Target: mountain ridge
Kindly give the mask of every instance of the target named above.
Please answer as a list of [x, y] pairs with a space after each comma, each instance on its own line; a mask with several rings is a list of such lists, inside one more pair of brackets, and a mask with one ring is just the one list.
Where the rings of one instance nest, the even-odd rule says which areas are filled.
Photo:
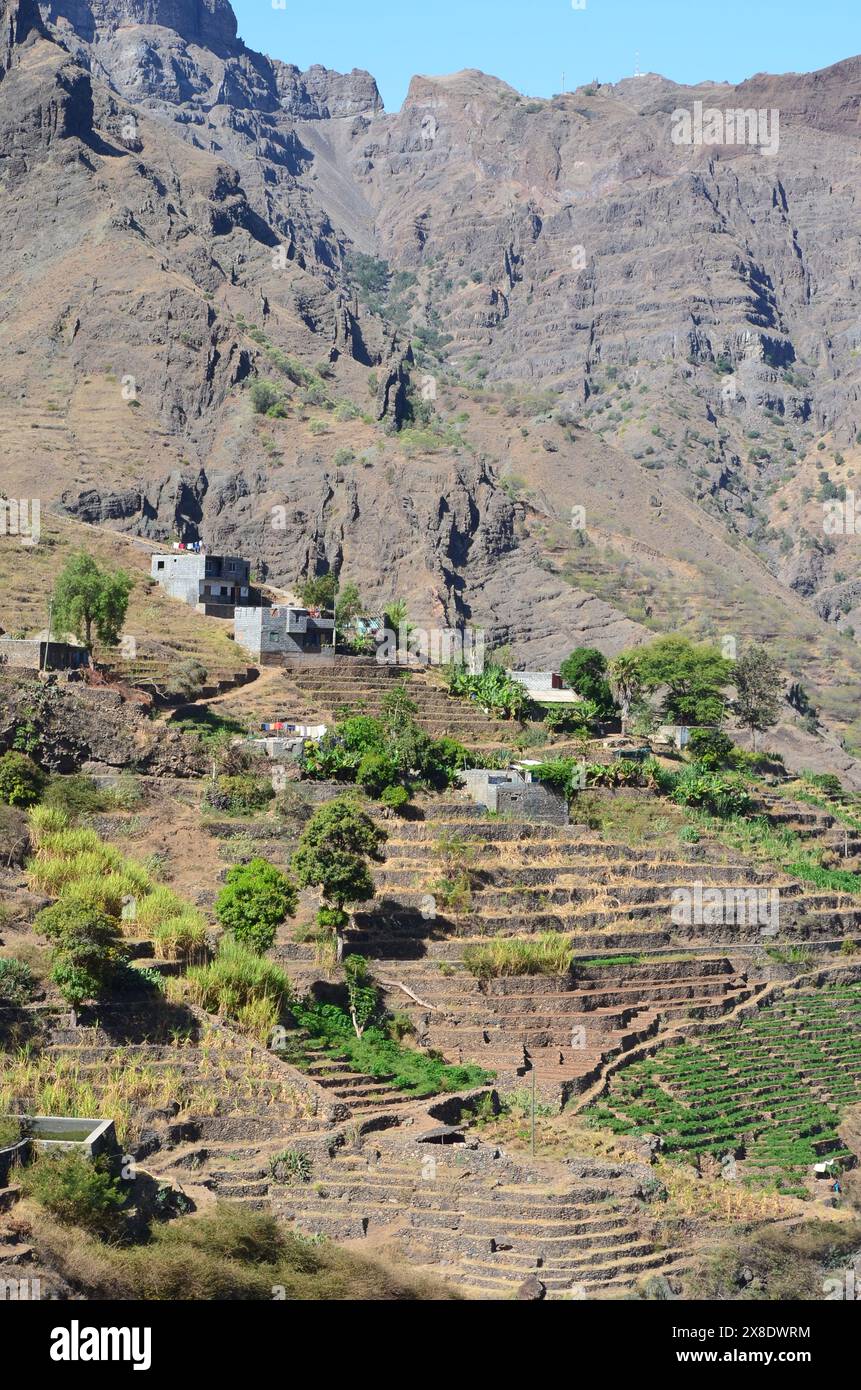
[[[12, 270], [0, 306], [0, 421], [9, 440], [5, 483], [78, 517], [165, 540], [182, 533], [255, 556], [262, 577], [283, 584], [333, 567], [375, 602], [403, 595], [416, 622], [480, 623], [523, 662], [555, 664], [580, 640], [614, 652], [659, 630], [773, 642], [850, 748], [861, 744], [848, 692], [861, 672], [852, 623], [861, 608], [861, 568], [849, 545], [830, 544], [821, 532], [820, 473], [849, 488], [861, 457], [861, 395], [854, 351], [857, 245], [842, 232], [856, 199], [858, 58], [804, 78], [773, 158], [746, 147], [674, 147], [667, 122], [678, 99], [790, 91], [792, 78], [755, 77], [738, 87], [679, 87], [649, 76], [533, 102], [482, 73], [414, 79], [402, 110], [386, 114], [371, 76], [292, 68], [246, 49], [220, 4], [31, 6], [4, 7], [18, 116], [1, 94], [0, 148], [12, 154], [0, 195], [0, 234]], [[255, 413], [251, 386], [271, 380], [285, 414]], [[362, 255], [385, 263], [382, 290], [371, 287]], [[120, 22], [172, 15], [180, 27]], [[835, 125], [824, 147], [817, 122]]]

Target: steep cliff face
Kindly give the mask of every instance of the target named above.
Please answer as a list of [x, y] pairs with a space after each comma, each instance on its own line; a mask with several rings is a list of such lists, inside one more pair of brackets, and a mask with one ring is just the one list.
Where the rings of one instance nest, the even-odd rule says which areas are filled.
[[[478, 71], [414, 80], [402, 111], [387, 115], [370, 75], [298, 68], [248, 50], [222, 0], [56, 0], [40, 10], [22, 0], [4, 9], [0, 133], [8, 173], [0, 188], [0, 244], [8, 277], [1, 311], [0, 424], [5, 439], [4, 486], [89, 519], [168, 540], [180, 533], [251, 554], [262, 577], [289, 587], [303, 574], [335, 568], [374, 601], [406, 594], [414, 621], [479, 622], [528, 661], [556, 662], [579, 640], [613, 650], [664, 629], [767, 640], [794, 662], [845, 729], [855, 717], [833, 690], [858, 678], [861, 660], [849, 628], [861, 600], [861, 564], [853, 546], [823, 536], [822, 498], [850, 487], [861, 459], [857, 344], [858, 242], [846, 233], [857, 215], [860, 61], [802, 77], [759, 77], [740, 87], [681, 88], [655, 75], [533, 102]], [[673, 143], [673, 112], [697, 103], [780, 111], [776, 148]]]
[[[856, 219], [861, 151], [861, 60], [854, 58], [814, 75], [756, 78], [739, 86], [680, 87], [654, 75], [588, 88], [548, 101], [528, 101], [506, 85], [475, 71], [414, 80], [401, 112], [373, 119], [341, 139], [336, 162], [346, 163], [373, 216], [376, 247], [395, 269], [416, 275], [415, 324], [430, 330], [448, 370], [486, 384], [517, 379], [554, 389], [592, 431], [694, 497], [732, 533], [752, 543], [773, 574], [817, 574], [814, 587], [837, 592], [847, 628], [857, 611], [840, 575], [857, 579], [858, 556], [822, 536], [823, 470], [836, 488], [850, 484], [861, 464], [861, 381], [856, 304], [860, 271], [858, 242], [845, 234]], [[723, 132], [715, 143], [675, 143], [678, 110], [693, 115], [698, 107], [717, 111]]]
[[188, 42], [215, 50], [234, 52], [239, 50], [236, 19], [228, 0], [51, 0], [42, 7], [47, 24], [56, 25], [65, 22], [88, 42], [122, 28], [137, 26], [154, 26], [172, 30]]
[[[516, 509], [492, 465], [473, 449], [433, 443], [438, 457], [405, 458], [391, 429], [405, 406], [409, 348], [340, 286], [331, 264], [343, 251], [324, 215], [279, 187], [280, 218], [252, 178], [217, 151], [201, 149], [161, 113], [136, 105], [131, 113], [94, 58], [104, 43], [125, 41], [128, 23], [97, 28], [105, 13], [90, 9], [94, 29], [85, 54], [67, 41], [61, 17], [88, 31], [79, 11], [48, 15], [42, 76], [21, 91], [28, 100], [63, 102], [74, 85], [83, 91], [78, 127], [56, 120], [54, 138], [33, 129], [21, 172], [30, 213], [26, 229], [5, 218], [6, 243], [17, 249], [6, 328], [13, 349], [0, 366], [6, 419], [24, 419], [34, 434], [18, 433], [8, 461], [12, 485], [53, 497], [72, 515], [167, 540], [177, 534], [203, 536], [211, 545], [250, 553], [261, 575], [279, 584], [331, 566], [346, 567], [372, 599], [408, 594], [414, 615], [429, 622], [479, 622], [553, 660], [577, 633], [622, 646], [640, 630], [610, 605], [541, 570], [541, 549], [516, 525]], [[361, 83], [358, 97], [319, 69], [303, 76], [281, 68], [277, 78], [321, 121], [327, 108], [379, 102]], [[280, 417], [255, 416], [246, 389], [253, 376], [274, 375], [290, 400]], [[169, 42], [205, 34], [206, 16], [177, 10]], [[259, 127], [239, 122], [233, 106], [227, 114], [239, 146], [259, 139]], [[41, 368], [16, 348], [35, 334], [48, 348]], [[340, 402], [318, 443], [308, 412], [331, 405]], [[124, 21], [152, 19], [154, 10], [133, 8], [117, 16]], [[289, 240], [278, 233], [289, 208]], [[346, 442], [365, 444], [360, 462]], [[3, 133], [17, 129], [6, 110]], [[38, 161], [45, 165], [37, 181], [30, 178]]]
[[260, 111], [284, 111], [304, 119], [326, 119], [382, 110], [382, 101], [372, 76], [360, 70], [340, 75], [315, 64], [306, 72], [248, 49], [237, 35], [236, 18], [227, 0], [51, 0], [41, 6], [42, 19], [54, 35], [88, 63], [128, 100], [162, 102], [204, 111], [220, 105]]
[[257, 577], [279, 584], [330, 566], [361, 580], [363, 592], [382, 597], [396, 594], [407, 599], [410, 613], [429, 625], [451, 627], [473, 624], [487, 630], [494, 642], [510, 642], [533, 662], [555, 663], [574, 639], [598, 645], [612, 653], [641, 640], [645, 631], [604, 601], [543, 568], [541, 547], [523, 531], [521, 512], [483, 462], [468, 460], [452, 463], [378, 461], [357, 469], [328, 468], [317, 452], [301, 451], [291, 464], [288, 483], [264, 470], [175, 472], [146, 488], [107, 493], [96, 489], [63, 498], [65, 509], [79, 520], [165, 540], [174, 535], [205, 536], [211, 547], [254, 555]]
[[[759, 78], [739, 86], [681, 87], [652, 75], [530, 103], [504, 84], [472, 71], [441, 79], [415, 78], [401, 112], [376, 121], [355, 141], [354, 169], [379, 219], [381, 240], [393, 257], [420, 266], [431, 252], [451, 273], [481, 271], [481, 285], [442, 307], [468, 346], [486, 347], [490, 376], [529, 372], [588, 391], [590, 368], [665, 357], [708, 364], [727, 352], [736, 366], [746, 360], [779, 371], [806, 356], [832, 336], [835, 306], [857, 274], [857, 248], [841, 244], [855, 203], [858, 180], [861, 60], [853, 59], [810, 77]], [[719, 143], [675, 144], [673, 112], [699, 103], [722, 112], [748, 108], [765, 113], [760, 144], [733, 143], [729, 129]], [[819, 423], [849, 430], [860, 422], [856, 402], [845, 399], [837, 422], [823, 401]], [[777, 390], [791, 417], [807, 418], [803, 392]]]

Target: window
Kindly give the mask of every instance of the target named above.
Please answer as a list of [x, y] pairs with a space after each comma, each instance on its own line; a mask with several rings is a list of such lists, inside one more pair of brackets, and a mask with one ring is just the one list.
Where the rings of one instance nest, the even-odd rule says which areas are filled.
[[163, 560], [159, 560], [157, 563], [157, 570], [161, 571], [165, 569], [165, 564]]

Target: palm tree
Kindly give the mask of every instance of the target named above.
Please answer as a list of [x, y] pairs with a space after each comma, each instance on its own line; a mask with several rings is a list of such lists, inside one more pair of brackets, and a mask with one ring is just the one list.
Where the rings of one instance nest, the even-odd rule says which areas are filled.
[[386, 625], [389, 629], [397, 632], [402, 624], [409, 626], [407, 619], [408, 610], [406, 602], [402, 599], [391, 601], [383, 610], [383, 614]]
[[639, 671], [639, 664], [634, 654], [623, 652], [608, 664], [607, 675], [613, 695], [620, 708], [622, 733], [626, 732], [626, 725], [630, 715], [631, 704], [639, 697], [642, 690], [642, 683]]

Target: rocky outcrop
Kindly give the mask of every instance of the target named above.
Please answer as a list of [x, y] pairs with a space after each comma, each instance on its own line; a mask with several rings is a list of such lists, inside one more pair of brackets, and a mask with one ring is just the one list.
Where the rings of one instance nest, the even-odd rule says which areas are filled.
[[289, 116], [305, 120], [328, 120], [382, 111], [382, 100], [372, 75], [357, 68], [344, 75], [315, 64], [303, 73], [297, 66], [270, 59], [247, 48], [237, 36], [236, 18], [227, 0], [77, 0], [49, 0], [41, 6], [43, 18], [56, 38], [129, 100], [149, 100], [200, 109], [223, 106], [260, 111], [282, 110]]
[[[406, 597], [412, 621], [479, 623], [523, 660], [551, 665], [584, 639], [610, 653], [666, 628], [772, 643], [809, 688], [825, 723], [834, 709], [845, 736], [847, 703], [827, 690], [861, 677], [861, 655], [850, 635], [861, 568], [857, 547], [822, 538], [821, 497], [839, 497], [853, 475], [861, 399], [851, 327], [857, 253], [840, 229], [852, 224], [859, 155], [846, 115], [859, 107], [857, 62], [805, 77], [756, 78], [763, 100], [782, 110], [779, 149], [674, 144], [668, 132], [676, 106], [753, 100], [754, 88], [681, 87], [653, 75], [534, 102], [480, 71], [414, 79], [402, 111], [387, 116], [369, 74], [300, 70], [247, 49], [224, 0], [50, 0], [41, 18], [21, 0], [10, 11], [0, 142], [7, 172], [0, 190], [0, 243], [7, 272], [0, 400], [5, 486], [26, 497], [37, 475], [42, 498], [78, 517], [168, 540], [179, 534], [260, 558], [261, 574], [288, 587], [305, 574], [335, 569], [370, 600]], [[290, 400], [255, 415], [249, 385], [267, 378]], [[360, 255], [385, 258], [383, 292], [364, 283]], [[38, 44], [39, 63], [14, 59]]]
[[69, 25], [84, 41], [91, 41], [95, 36], [134, 26], [156, 26], [174, 31], [188, 42], [220, 52], [236, 52], [243, 46], [237, 41], [237, 22], [229, 0], [49, 0], [41, 6], [47, 22], [59, 28]]
[[383, 103], [375, 80], [368, 72], [354, 68], [349, 74], [340, 74], [314, 64], [305, 72], [292, 65], [273, 60], [272, 64], [281, 107], [292, 116], [305, 120], [337, 119], [373, 114], [383, 110]]
[[[646, 632], [603, 601], [542, 569], [540, 547], [519, 535], [518, 509], [486, 463], [464, 459], [454, 463], [411, 463], [367, 468], [348, 474], [325, 467], [315, 453], [299, 453], [291, 472], [289, 505], [277, 480], [261, 469], [211, 473], [203, 469], [169, 474], [154, 484], [112, 492], [67, 493], [61, 505], [75, 519], [165, 540], [176, 534], [205, 539], [210, 549], [254, 555], [256, 572], [266, 582], [289, 588], [297, 577], [334, 563], [344, 576], [361, 575], [363, 595], [377, 606], [399, 595], [407, 601], [412, 620], [429, 627], [480, 626], [491, 645], [512, 644], [518, 656], [537, 665], [556, 664], [579, 642], [613, 652], [644, 639]], [[381, 545], [386, 568], [380, 566]]]
[[90, 762], [108, 768], [129, 768], [157, 776], [199, 776], [206, 768], [206, 759], [179, 731], [153, 725], [143, 714], [140, 706], [110, 689], [71, 684], [57, 684], [3, 676], [0, 680], [0, 751], [11, 749], [17, 731], [25, 725], [39, 741], [35, 755], [46, 770], [71, 774]]

